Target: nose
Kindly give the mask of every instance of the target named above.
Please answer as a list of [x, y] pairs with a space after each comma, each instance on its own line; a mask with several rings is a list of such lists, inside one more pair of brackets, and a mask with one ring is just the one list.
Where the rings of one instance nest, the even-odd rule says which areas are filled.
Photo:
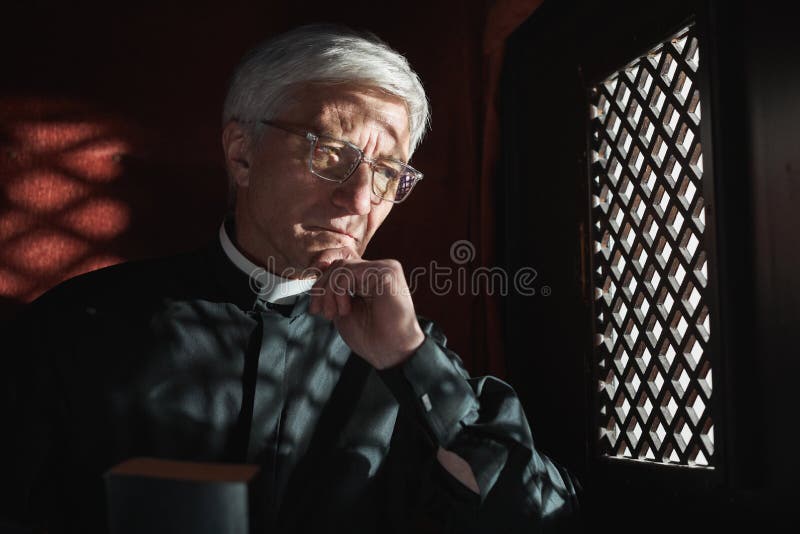
[[362, 161], [346, 181], [336, 186], [333, 192], [332, 197], [333, 203], [338, 206], [347, 210], [349, 214], [366, 215], [371, 211], [372, 203], [372, 170], [370, 165], [366, 162]]

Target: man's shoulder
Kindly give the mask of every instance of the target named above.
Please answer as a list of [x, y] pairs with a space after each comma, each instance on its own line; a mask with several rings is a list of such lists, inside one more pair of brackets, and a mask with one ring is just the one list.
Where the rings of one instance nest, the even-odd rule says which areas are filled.
[[161, 298], [186, 292], [187, 288], [197, 284], [207, 277], [208, 262], [205, 250], [199, 250], [169, 256], [132, 260], [85, 273], [66, 280], [49, 290], [34, 301], [29, 308], [36, 310], [81, 308], [104, 305], [111, 303], [140, 302], [155, 298]]

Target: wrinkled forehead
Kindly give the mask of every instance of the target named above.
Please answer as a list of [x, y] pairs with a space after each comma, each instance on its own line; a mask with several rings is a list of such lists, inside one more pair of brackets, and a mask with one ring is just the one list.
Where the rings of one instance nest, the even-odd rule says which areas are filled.
[[408, 148], [410, 135], [407, 105], [403, 99], [375, 88], [353, 85], [332, 85], [308, 84], [294, 91], [292, 97], [292, 101], [284, 119], [315, 129], [318, 133], [346, 139], [357, 144], [365, 133], [378, 134], [388, 144], [397, 145], [401, 156], [408, 156]]

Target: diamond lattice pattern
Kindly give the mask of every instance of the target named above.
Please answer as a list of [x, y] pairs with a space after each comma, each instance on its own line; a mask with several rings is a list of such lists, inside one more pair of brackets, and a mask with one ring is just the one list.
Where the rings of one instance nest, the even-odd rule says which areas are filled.
[[591, 138], [596, 328], [595, 360], [598, 373], [599, 438], [601, 455], [685, 466], [713, 467], [714, 439], [711, 409], [712, 373], [708, 355], [710, 332], [706, 293], [708, 274], [704, 234], [706, 224], [702, 182], [703, 156], [700, 140], [701, 105], [696, 79], [699, 60], [698, 43], [693, 27], [688, 27], [591, 89]]

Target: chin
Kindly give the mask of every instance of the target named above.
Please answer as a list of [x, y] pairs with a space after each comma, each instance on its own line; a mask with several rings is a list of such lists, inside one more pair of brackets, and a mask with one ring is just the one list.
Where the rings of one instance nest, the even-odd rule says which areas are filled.
[[311, 254], [316, 253], [324, 250], [347, 247], [352, 249], [357, 250], [356, 241], [352, 238], [344, 235], [331, 232], [327, 232], [320, 235], [315, 236], [311, 250]]

